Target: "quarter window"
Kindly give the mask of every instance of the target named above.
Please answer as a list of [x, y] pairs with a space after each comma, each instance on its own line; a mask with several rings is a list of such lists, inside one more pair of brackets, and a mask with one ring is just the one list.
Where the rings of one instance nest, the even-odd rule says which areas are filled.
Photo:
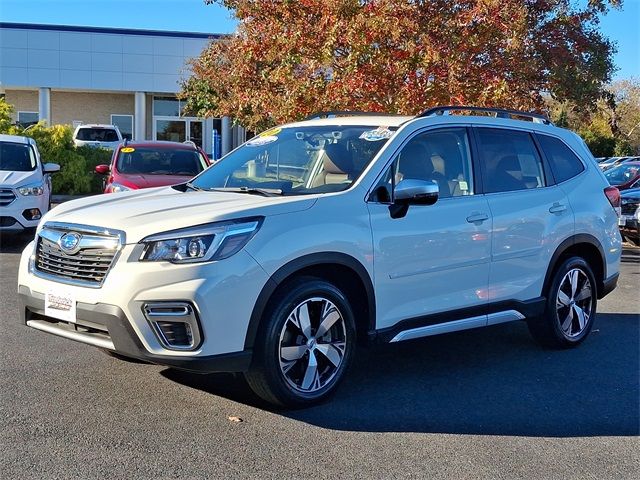
[[538, 134], [537, 137], [544, 153], [552, 169], [555, 179], [557, 183], [563, 182], [579, 174], [584, 170], [584, 166], [577, 156], [559, 139], [545, 135]]
[[545, 186], [545, 181], [541, 159], [530, 134], [526, 132], [504, 129], [477, 128], [478, 134], [480, 157], [484, 167], [484, 184], [486, 193], [492, 193], [537, 188]]

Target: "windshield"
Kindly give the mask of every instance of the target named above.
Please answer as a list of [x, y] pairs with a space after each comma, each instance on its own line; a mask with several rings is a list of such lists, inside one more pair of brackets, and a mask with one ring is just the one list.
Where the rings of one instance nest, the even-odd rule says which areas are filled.
[[627, 164], [623, 164], [605, 172], [605, 176], [611, 185], [619, 185], [627, 182], [631, 180], [637, 176], [640, 172], [640, 165], [634, 164], [629, 165]]
[[0, 170], [9, 171], [32, 171], [36, 169], [36, 159], [33, 151], [29, 145], [9, 142], [0, 143]]
[[283, 195], [297, 195], [332, 192], [346, 190], [359, 176], [397, 128], [369, 126], [326, 126], [275, 128], [262, 133], [229, 154], [193, 181], [193, 187], [204, 189], [228, 188], [245, 189], [275, 189]]
[[120, 149], [116, 163], [116, 168], [120, 173], [125, 174], [166, 175], [176, 175], [193, 177], [203, 171], [207, 166], [201, 155], [196, 150], [190, 150], [170, 148], [136, 147], [124, 147]]
[[115, 129], [103, 128], [80, 128], [77, 133], [76, 138], [77, 140], [86, 141], [113, 142], [119, 141], [117, 133]]

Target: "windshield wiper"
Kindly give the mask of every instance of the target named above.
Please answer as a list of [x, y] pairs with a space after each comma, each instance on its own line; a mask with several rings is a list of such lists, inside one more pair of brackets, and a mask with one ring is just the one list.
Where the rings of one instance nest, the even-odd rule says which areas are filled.
[[188, 188], [196, 191], [200, 191], [205, 190], [202, 188], [197, 186], [190, 182], [186, 182], [184, 185]]
[[227, 192], [252, 194], [259, 195], [267, 197], [278, 196], [283, 194], [282, 189], [266, 188], [240, 187], [221, 187], [217, 188], [215, 187], [206, 189], [206, 191]]

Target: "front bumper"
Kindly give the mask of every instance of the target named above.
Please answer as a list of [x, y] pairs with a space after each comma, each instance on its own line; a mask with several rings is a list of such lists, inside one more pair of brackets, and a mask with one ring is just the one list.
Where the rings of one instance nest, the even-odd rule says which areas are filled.
[[[138, 262], [140, 245], [126, 245], [119, 254], [101, 286], [91, 287], [61, 283], [62, 279], [44, 278], [33, 267], [34, 242], [24, 249], [21, 259], [18, 278], [18, 286], [22, 307], [21, 314], [23, 322], [32, 328], [116, 352], [125, 356], [143, 359], [155, 363], [201, 372], [245, 370], [251, 355], [245, 343], [255, 301], [268, 279], [267, 275], [252, 257], [242, 250], [226, 260], [197, 264], [174, 265], [167, 262]], [[190, 304], [197, 313], [199, 339], [192, 348], [170, 348], [148, 315], [145, 306], [177, 302]], [[68, 294], [76, 303], [76, 325], [44, 317], [44, 300], [46, 293]]]
[[100, 303], [94, 304], [78, 303], [76, 309], [78, 322], [74, 325], [45, 316], [45, 304], [44, 295], [34, 292], [25, 286], [19, 286], [19, 304], [21, 321], [30, 327], [69, 339], [113, 351], [121, 355], [179, 369], [201, 373], [226, 372], [242, 372], [247, 370], [251, 362], [252, 352], [248, 350], [218, 355], [202, 356], [176, 356], [156, 354], [147, 351], [139, 340], [123, 310], [114, 305]]

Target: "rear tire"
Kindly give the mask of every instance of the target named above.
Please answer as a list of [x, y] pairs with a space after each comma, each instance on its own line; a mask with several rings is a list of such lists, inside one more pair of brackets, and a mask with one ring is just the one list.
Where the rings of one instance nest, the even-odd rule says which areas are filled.
[[556, 348], [568, 348], [577, 346], [585, 340], [592, 328], [596, 313], [597, 299], [597, 288], [594, 275], [590, 266], [582, 257], [570, 257], [563, 262], [554, 273], [553, 279], [546, 293], [547, 301], [544, 316], [527, 320], [528, 328], [534, 339], [544, 346]]
[[336, 389], [352, 361], [356, 340], [354, 316], [346, 296], [333, 284], [314, 277], [301, 277], [282, 286], [271, 300], [263, 318], [257, 337], [252, 364], [245, 377], [252, 390], [263, 399], [276, 406], [294, 408], [306, 407], [326, 400]]

